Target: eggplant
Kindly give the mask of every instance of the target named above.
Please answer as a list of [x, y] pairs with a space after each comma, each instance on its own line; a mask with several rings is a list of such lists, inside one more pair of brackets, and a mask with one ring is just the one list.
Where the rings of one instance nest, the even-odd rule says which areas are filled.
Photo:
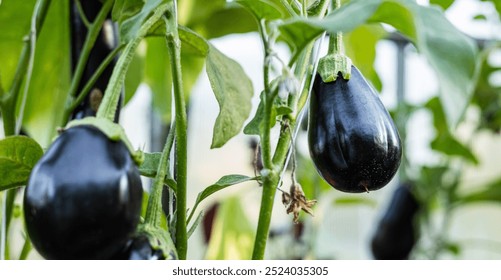
[[388, 112], [380, 100], [378, 94], [369, 84], [357, 68], [351, 66], [351, 79], [345, 80], [339, 72], [336, 81], [325, 83], [319, 74], [316, 75], [310, 102], [309, 109], [308, 139], [310, 155], [318, 172], [332, 187], [343, 192], [354, 193], [367, 192], [379, 189], [386, 185], [395, 175], [400, 164], [402, 153], [401, 141], [395, 125]]
[[379, 223], [371, 241], [371, 250], [375, 259], [386, 260], [399, 260], [408, 259], [409, 255], [413, 248], [417, 240], [416, 234], [417, 230], [415, 227], [414, 219], [420, 207], [418, 201], [411, 190], [411, 186], [407, 184], [402, 184], [394, 192], [389, 206]]

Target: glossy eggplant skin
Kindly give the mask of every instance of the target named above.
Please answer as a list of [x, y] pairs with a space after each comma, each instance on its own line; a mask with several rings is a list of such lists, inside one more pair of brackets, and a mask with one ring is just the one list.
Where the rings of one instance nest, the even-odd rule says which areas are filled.
[[54, 142], [32, 170], [25, 192], [24, 201], [24, 215], [27, 232], [36, 250], [46, 259], [108, 259], [121, 250], [135, 233], [140, 216], [143, 191], [139, 172], [126, 147], [121, 141], [112, 141], [98, 129], [91, 126], [77, 126], [65, 130]]
[[380, 100], [378, 94], [368, 83], [356, 67], [352, 66], [350, 80], [345, 80], [340, 74], [334, 82], [324, 83], [319, 74], [316, 75], [310, 100], [308, 136], [310, 155], [319, 173], [332, 187], [343, 192], [356, 193], [371, 191], [379, 189], [386, 185], [393, 177], [398, 169], [401, 159], [402, 149], [399, 134], [388, 112]]
[[371, 241], [371, 247], [372, 253], [375, 259], [384, 260], [399, 260], [408, 259], [409, 255], [417, 240], [414, 219], [419, 209], [419, 202], [411, 191], [411, 186], [407, 184], [401, 184], [394, 192], [389, 206], [379, 223], [376, 231]]

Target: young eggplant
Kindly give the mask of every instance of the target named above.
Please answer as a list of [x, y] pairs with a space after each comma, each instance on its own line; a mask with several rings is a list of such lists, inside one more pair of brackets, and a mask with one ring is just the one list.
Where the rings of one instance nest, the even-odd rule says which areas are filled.
[[347, 81], [340, 73], [335, 81], [325, 83], [318, 73], [315, 78], [309, 109], [309, 120], [308, 137], [310, 153], [317, 170], [320, 174], [332, 187], [343, 192], [356, 193], [372, 191], [382, 188], [393, 178], [400, 164], [402, 149], [398, 132], [388, 112], [380, 100], [378, 95], [355, 66], [351, 66], [351, 78]]

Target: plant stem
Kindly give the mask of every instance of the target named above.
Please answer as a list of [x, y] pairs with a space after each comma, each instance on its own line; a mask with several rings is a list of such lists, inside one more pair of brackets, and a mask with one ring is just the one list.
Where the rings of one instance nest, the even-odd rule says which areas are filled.
[[[295, 114], [285, 117], [288, 121], [289, 128], [282, 126], [277, 145], [274, 152], [273, 157], [271, 157], [271, 151], [268, 159], [265, 151], [271, 146], [270, 142], [271, 124], [271, 111], [273, 107], [274, 94], [270, 91], [268, 82], [265, 82], [266, 101], [265, 108], [264, 129], [261, 142], [263, 161], [263, 167], [270, 172], [267, 174], [262, 174], [263, 180], [263, 190], [257, 230], [255, 240], [252, 259], [263, 259], [264, 255], [269, 231], [274, 200], [277, 188], [280, 182], [281, 174], [285, 168], [286, 162], [291, 145], [291, 139], [290, 128], [295, 127], [297, 116], [306, 102], [297, 103], [298, 101], [308, 99], [299, 95], [308, 95], [309, 91], [310, 83], [305, 82], [302, 87], [307, 89], [301, 91], [301, 94], [297, 93], [289, 99], [289, 106], [294, 109]], [[298, 61], [295, 70], [297, 76], [302, 77], [306, 76], [306, 79], [311, 76], [306, 73], [310, 64], [311, 54], [313, 50], [313, 44], [310, 44], [304, 51], [304, 55], [297, 55]], [[269, 47], [267, 42], [264, 40], [265, 50], [265, 55]], [[265, 58], [265, 69], [268, 69], [269, 60]], [[265, 70], [265, 81], [267, 81], [267, 73]], [[266, 38], [265, 34], [261, 34], [262, 39]], [[264, 28], [260, 29], [264, 32]]]
[[98, 14], [92, 24], [91, 24], [81, 51], [77, 65], [75, 69], [74, 75], [72, 79], [69, 91], [69, 98], [74, 98], [77, 93], [78, 88], [82, 77], [85, 70], [86, 65], [92, 49], [101, 31], [101, 29], [110, 11], [113, 6], [114, 0], [106, 0]]
[[187, 249], [187, 235], [186, 212], [187, 178], [187, 118], [186, 107], [183, 88], [181, 62], [181, 43], [177, 32], [178, 28], [177, 17], [177, 8], [176, 1], [174, 0], [170, 16], [167, 21], [167, 44], [171, 63], [175, 108], [176, 134], [176, 177], [177, 182], [176, 195], [176, 246], [179, 259], [186, 259]]
[[[0, 102], [0, 106], [2, 111], [2, 115], [4, 126], [4, 132], [5, 136], [14, 135], [16, 126], [16, 117], [15, 117], [19, 92], [26, 74], [29, 62], [32, 44], [32, 36], [27, 36], [28, 39], [24, 42], [24, 46], [21, 53], [12, 84], [10, 89]], [[34, 10], [35, 24], [35, 28], [37, 31], [41, 29], [45, 20], [47, 12], [51, 2], [51, 0], [39, 0], [40, 1], [39, 9]], [[36, 40], [41, 32], [36, 32]]]
[[[334, 38], [333, 34], [330, 34], [328, 53], [331, 54], [344, 54], [343, 37], [342, 32], [337, 32], [335, 37]], [[341, 0], [335, 0], [335, 9], [339, 9], [341, 6]]]
[[152, 26], [158, 22], [169, 8], [169, 4], [162, 4], [155, 9], [153, 14], [148, 19], [141, 27], [135, 38], [128, 42], [123, 52], [120, 56], [113, 70], [111, 77], [96, 115], [97, 118], [105, 118], [112, 121], [114, 120], [117, 108], [126, 74], [134, 55], [134, 53], [141, 40], [147, 35]]
[[156, 228], [160, 227], [162, 212], [163, 214], [162, 205], [162, 193], [164, 186], [165, 179], [169, 165], [169, 159], [175, 136], [174, 129], [170, 128], [169, 133], [161, 155], [160, 163], [157, 169], [157, 174], [152, 188], [147, 207], [145, 218], [145, 223], [151, 225]]
[[110, 53], [108, 55], [102, 62], [96, 70], [92, 76], [87, 82], [78, 95], [77, 98], [71, 98], [72, 102], [67, 104], [63, 114], [63, 123], [66, 123], [68, 121], [71, 114], [76, 108], [80, 104], [81, 104], [91, 90], [92, 87], [100, 77], [103, 72], [105, 71], [109, 64], [113, 61], [115, 57], [126, 45], [122, 44], [116, 48]]

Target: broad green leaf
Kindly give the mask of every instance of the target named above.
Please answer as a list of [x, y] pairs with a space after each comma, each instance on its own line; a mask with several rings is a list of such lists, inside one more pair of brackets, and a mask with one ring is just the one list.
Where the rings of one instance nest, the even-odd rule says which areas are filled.
[[127, 72], [125, 80], [124, 89], [125, 92], [124, 97], [124, 104], [126, 104], [134, 95], [136, 91], [143, 79], [145, 64], [145, 44], [141, 43], [135, 53]]
[[421, 6], [411, 0], [385, 0], [371, 20], [384, 22], [392, 25], [413, 41], [420, 53], [425, 55], [430, 65], [435, 71], [439, 81], [441, 102], [446, 114], [448, 127], [452, 128], [456, 126], [462, 117], [472, 95], [478, 74], [476, 61], [478, 52], [475, 42], [457, 29], [447, 20], [442, 12], [436, 8]]
[[32, 169], [43, 154], [43, 150], [37, 142], [30, 138], [25, 136], [12, 136], [4, 139], [0, 140], [0, 191], [10, 188], [26, 184]]
[[192, 30], [188, 28], [183, 26], [179, 26], [178, 31], [180, 40], [182, 41], [182, 48], [184, 52], [186, 49], [191, 50], [192, 53], [203, 57], [207, 56], [209, 49], [209, 45], [207, 41], [201, 36]]
[[56, 128], [62, 125], [61, 123], [63, 110], [66, 100], [70, 82], [69, 25], [69, 1], [53, 1], [50, 6], [48, 12], [44, 25], [40, 33], [36, 46], [34, 66], [25, 109], [23, 125], [29, 135], [33, 137], [42, 147], [46, 147], [56, 135]]
[[220, 111], [214, 127], [211, 148], [217, 148], [223, 146], [227, 141], [240, 132], [244, 123], [249, 116], [251, 109], [251, 99], [254, 93], [252, 83], [240, 65], [235, 61], [225, 55], [212, 45], [210, 45], [206, 68], [210, 83], [219, 105]]
[[236, 2], [247, 8], [258, 20], [264, 19], [269, 20], [278, 19], [284, 17], [280, 10], [273, 2], [266, 0], [236, 0]]
[[112, 12], [112, 17], [113, 21], [120, 23], [133, 16], [140, 12], [144, 4], [144, 0], [116, 0], [113, 7]]
[[469, 161], [474, 164], [479, 164], [478, 160], [471, 150], [462, 143], [460, 142], [454, 137], [449, 134], [445, 134], [434, 139], [431, 143], [431, 148], [435, 150], [443, 153], [450, 156], [459, 156]]
[[441, 8], [445, 10], [451, 6], [454, 2], [456, 0], [430, 0], [430, 4], [433, 5], [437, 5], [441, 7]]
[[347, 55], [352, 59], [354, 65], [356, 65], [366, 78], [370, 80], [375, 88], [380, 92], [382, 88], [382, 84], [377, 73], [374, 68], [374, 63], [376, 56], [376, 46], [380, 39], [383, 39], [387, 34], [383, 27], [379, 25], [363, 25], [344, 35], [345, 46]]
[[8, 90], [12, 83], [16, 68], [23, 44], [23, 37], [27, 35], [30, 27], [30, 21], [36, 0], [26, 0], [22, 1], [16, 0], [4, 0], [0, 8], [0, 62], [0, 82], [3, 86], [4, 90]]
[[388, 0], [383, 0], [381, 4], [373, 16], [368, 20], [375, 22], [381, 22], [385, 23], [390, 24], [394, 27], [400, 32], [405, 35], [412, 40], [417, 40], [416, 29], [413, 12], [403, 3], [407, 0], [394, 0], [396, 1]]
[[461, 195], [456, 198], [456, 202], [460, 204], [471, 203], [493, 202], [497, 202], [497, 203], [501, 202], [501, 179], [497, 179], [497, 180], [490, 183], [483, 189], [469, 194]]
[[178, 18], [179, 24], [193, 28], [191, 29], [197, 30], [198, 25], [203, 24], [211, 17], [214, 12], [225, 8], [227, 0], [213, 0], [209, 1], [205, 0], [184, 0], [182, 1], [178, 1]]
[[161, 37], [156, 38], [147, 38], [147, 51], [145, 65], [145, 80], [152, 92], [154, 110], [160, 115], [162, 120], [166, 123], [170, 122], [171, 118], [171, 104], [172, 100], [171, 95], [171, 88], [172, 82], [170, 61], [165, 39]]
[[223, 201], [218, 209], [212, 230], [211, 239], [208, 246], [205, 259], [218, 260], [228, 260], [249, 259], [252, 253], [255, 234], [255, 230], [252, 226], [245, 213], [240, 199], [236, 197], [230, 197]]
[[144, 153], [144, 160], [140, 166], [139, 167], [139, 171], [142, 176], [153, 178], [156, 176], [161, 156], [162, 153], [158, 152], [154, 152], [156, 153]]
[[476, 157], [469, 148], [457, 140], [455, 136], [451, 134], [447, 128], [447, 122], [445, 114], [438, 98], [436, 97], [429, 100], [425, 106], [432, 112], [433, 116], [433, 120], [434, 126], [436, 130], [436, 135], [435, 139], [431, 143], [431, 148], [435, 150], [451, 156], [460, 156], [473, 163], [478, 165], [478, 161]]
[[257, 30], [257, 25], [254, 17], [245, 8], [233, 2], [228, 3], [224, 0], [213, 0], [209, 1], [203, 0], [188, 0], [178, 2], [178, 13], [179, 23], [195, 31], [200, 34], [205, 38], [209, 39], [223, 36], [228, 34], [243, 33]]
[[325, 31], [334, 34], [337, 32], [347, 32], [364, 23], [375, 12], [379, 5], [381, 0], [353, 0], [340, 8], [333, 11], [323, 19], [313, 18], [294, 18], [285, 21], [279, 27], [281, 34], [288, 44], [296, 51], [300, 51], [310, 42]]
[[228, 5], [223, 9], [217, 10], [205, 21], [203, 25], [197, 25], [197, 32], [198, 32], [208, 39], [221, 37], [230, 34], [244, 33], [256, 31], [258, 27], [255, 18], [245, 8], [238, 5]]
[[[123, 42], [128, 42], [132, 40], [132, 39], [136, 37], [140, 29], [143, 24], [159, 5], [166, 3], [169, 0], [148, 0], [144, 5], [140, 11], [135, 13], [133, 16], [127, 18], [121, 22], [119, 27], [120, 33], [120, 40]], [[137, 7], [134, 8], [137, 9]]]

